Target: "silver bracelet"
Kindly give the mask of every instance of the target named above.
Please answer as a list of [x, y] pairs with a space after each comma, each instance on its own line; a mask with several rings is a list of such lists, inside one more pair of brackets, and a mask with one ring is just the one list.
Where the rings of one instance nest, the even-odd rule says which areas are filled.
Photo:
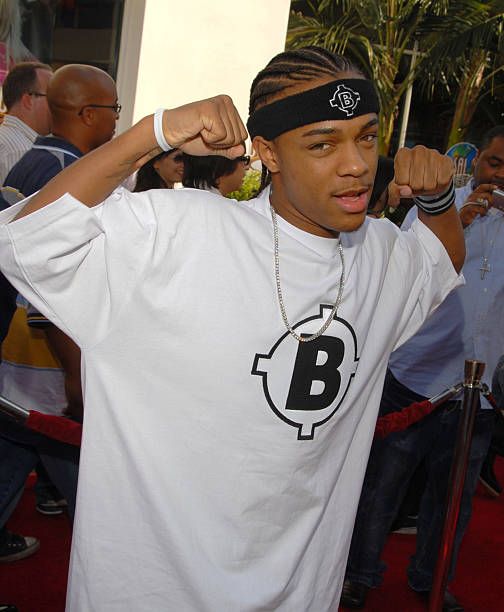
[[162, 108], [160, 108], [155, 111], [154, 116], [154, 132], [156, 140], [159, 146], [163, 151], [168, 152], [174, 148], [167, 142], [164, 135], [162, 123], [164, 110], [166, 110]]

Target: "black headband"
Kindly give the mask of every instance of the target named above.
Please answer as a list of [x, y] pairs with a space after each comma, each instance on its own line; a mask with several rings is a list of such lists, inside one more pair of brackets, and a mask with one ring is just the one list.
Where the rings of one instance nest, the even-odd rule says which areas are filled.
[[326, 120], [345, 120], [366, 114], [379, 112], [379, 100], [371, 81], [364, 79], [342, 79], [333, 81], [324, 85], [278, 100], [260, 108], [249, 117], [247, 124], [248, 131], [252, 139], [258, 135], [271, 140], [284, 133], [302, 126]]

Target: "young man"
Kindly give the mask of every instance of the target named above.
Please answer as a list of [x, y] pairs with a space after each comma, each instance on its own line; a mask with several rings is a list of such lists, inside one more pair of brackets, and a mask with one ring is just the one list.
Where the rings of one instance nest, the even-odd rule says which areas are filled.
[[135, 168], [170, 145], [191, 154], [220, 153], [232, 158], [242, 155], [246, 131], [229, 98], [221, 96], [147, 117], [121, 136], [75, 163], [26, 203], [1, 216], [1, 262], [12, 281], [81, 346], [85, 376], [85, 424], [68, 602], [71, 611], [142, 609], [159, 610], [329, 610], [337, 607], [355, 511], [373, 431], [389, 351], [409, 337], [457, 282], [464, 255], [462, 231], [452, 204], [451, 161], [423, 148], [402, 152], [396, 160], [395, 189], [406, 195], [449, 193], [418, 202], [427, 210], [408, 234], [389, 223], [365, 220], [377, 161], [377, 101], [373, 88], [345, 59], [312, 47], [276, 56], [252, 84], [249, 129], [271, 185], [255, 200], [238, 204], [201, 190], [153, 191], [135, 195], [116, 188]]

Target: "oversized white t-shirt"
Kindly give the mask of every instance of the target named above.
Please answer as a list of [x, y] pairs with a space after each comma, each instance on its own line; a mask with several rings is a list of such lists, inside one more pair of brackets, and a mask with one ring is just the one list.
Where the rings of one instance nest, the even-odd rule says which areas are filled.
[[[121, 612], [125, 610], [241, 612], [270, 610], [323, 612], [337, 609], [355, 513], [372, 438], [387, 360], [391, 351], [415, 332], [426, 316], [459, 281], [442, 244], [418, 220], [410, 232], [403, 232], [385, 220], [367, 220], [357, 232], [342, 235], [346, 272], [343, 300], [335, 319], [321, 338], [301, 345], [285, 331], [276, 297], [272, 228], [267, 192], [252, 202], [236, 203], [199, 190], [157, 190], [136, 194], [119, 189], [100, 205], [90, 210], [68, 195], [37, 212], [5, 226], [19, 210], [18, 206], [1, 214], [0, 257], [5, 273], [31, 302], [76, 341], [82, 349], [85, 422], [67, 605], [70, 612]], [[318, 331], [337, 295], [341, 269], [336, 241], [305, 233], [279, 218], [280, 274], [287, 315], [299, 334]]]

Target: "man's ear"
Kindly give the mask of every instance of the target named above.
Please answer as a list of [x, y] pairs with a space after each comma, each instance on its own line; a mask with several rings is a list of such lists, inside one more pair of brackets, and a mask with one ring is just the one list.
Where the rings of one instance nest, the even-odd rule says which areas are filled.
[[263, 164], [267, 167], [271, 174], [279, 173], [279, 168], [277, 160], [277, 154], [274, 142], [267, 140], [260, 136], [256, 136], [253, 140], [253, 148]]
[[89, 107], [85, 106], [82, 111], [80, 115], [82, 121], [85, 125], [89, 126], [93, 125], [95, 117], [95, 110], [91, 107]]
[[31, 111], [31, 110], [33, 106], [33, 98], [30, 94], [25, 92], [22, 96], [20, 100], [20, 103], [22, 107], [25, 111]]

